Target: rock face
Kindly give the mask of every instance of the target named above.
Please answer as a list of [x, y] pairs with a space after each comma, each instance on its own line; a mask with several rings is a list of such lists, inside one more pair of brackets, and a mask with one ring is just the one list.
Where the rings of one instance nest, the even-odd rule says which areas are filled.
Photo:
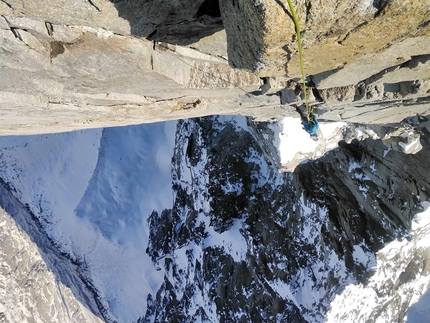
[[0, 103], [4, 113], [3, 133], [34, 133], [70, 130], [74, 129], [175, 119], [193, 111], [200, 115], [215, 113], [225, 108], [230, 112], [234, 111], [242, 100], [254, 105], [269, 101], [278, 102], [277, 98], [268, 99], [240, 98], [247, 94], [243, 89], [235, 88], [253, 84], [252, 89], [258, 88], [259, 78], [252, 74], [232, 69], [224, 58], [211, 55], [189, 48], [153, 42], [129, 36], [121, 36], [99, 28], [59, 25], [28, 17], [1, 16], [2, 51], [1, 64], [2, 75], [0, 91]]
[[398, 321], [415, 322], [425, 322], [429, 316], [428, 309], [423, 305], [428, 299], [429, 291], [416, 303], [409, 308], [405, 307], [404, 299], [413, 304], [423, 293], [418, 292], [419, 296], [415, 292], [420, 290], [427, 291], [429, 282], [428, 267], [428, 258], [429, 246], [424, 237], [428, 234], [429, 227], [425, 225], [421, 227], [419, 223], [413, 223], [413, 228], [407, 237], [392, 242], [378, 252], [377, 257], [378, 264], [373, 270], [373, 274], [366, 284], [351, 285], [345, 288], [341, 295], [337, 296], [331, 305], [331, 309], [328, 315], [328, 322], [363, 322], [371, 320], [376, 322], [383, 321], [392, 321], [395, 316]]
[[[212, 0], [184, 1], [177, 1], [167, 0], [157, 1], [153, 0], [149, 1], [143, 0], [136, 1], [124, 0], [80, 0], [71, 2], [67, 1], [46, 1], [42, 4], [36, 1], [30, 0], [21, 1], [17, 0], [7, 0], [0, 3], [0, 11], [2, 15], [33, 18], [56, 24], [94, 27], [104, 29], [119, 34], [128, 35], [132, 34], [137, 36], [146, 37], [151, 36], [158, 40], [163, 40], [167, 37], [171, 40], [187, 42], [201, 38], [201, 33], [204, 29], [207, 35], [222, 29], [222, 24], [219, 18], [220, 13]], [[196, 36], [188, 35], [184, 38], [185, 28], [195, 29]]]
[[[1, 216], [0, 284], [5, 287], [0, 295], [0, 321], [145, 322], [305, 322], [346, 321], [349, 307], [362, 322], [383, 318], [387, 321], [405, 321], [408, 307], [429, 289], [428, 225], [415, 231], [413, 216], [424, 209], [429, 198], [430, 88], [429, 4], [425, 1], [294, 1], [303, 29], [306, 64], [314, 107], [321, 121], [320, 141], [309, 150], [291, 148], [302, 132], [293, 104], [302, 104], [303, 94], [294, 77], [299, 75], [294, 29], [285, 1], [220, 0], [178, 1], [79, 0], [70, 2], [1, 0], [0, 5], [0, 135], [38, 134], [181, 119], [177, 122], [27, 137], [0, 138]], [[259, 76], [270, 76], [271, 90], [261, 94]], [[278, 153], [286, 137], [293, 137], [286, 146], [289, 157]], [[402, 245], [385, 251], [383, 246], [397, 239]], [[366, 301], [366, 312], [356, 305]], [[252, 118], [224, 116], [241, 114]], [[266, 121], [283, 120], [283, 125]], [[226, 29], [222, 32], [221, 15]]]
[[[430, 30], [428, 26], [429, 16], [428, 1], [357, 1], [353, 3], [341, 0], [325, 1], [310, 1], [292, 1], [299, 19], [303, 36], [305, 67], [307, 73], [311, 75], [343, 68], [351, 63], [363, 61], [360, 68], [373, 69], [373, 74], [379, 71], [365, 63], [369, 56], [374, 60], [388, 51], [394, 52], [391, 61], [384, 64], [396, 65], [405, 61], [411, 55], [427, 54], [430, 41], [428, 35]], [[294, 24], [292, 20], [287, 1], [245, 0], [232, 1], [228, 0], [221, 0], [220, 5], [227, 34], [229, 59], [231, 64], [238, 68], [245, 68], [263, 76], [287, 75], [295, 78], [300, 75]]]
[[[265, 121], [297, 115], [291, 104], [301, 103], [302, 95], [296, 81], [283, 77], [271, 77], [272, 88], [262, 96], [258, 88], [261, 82], [256, 74], [229, 67], [227, 59], [234, 63], [237, 55], [245, 55], [250, 63], [263, 66], [254, 49], [260, 47], [277, 55], [285, 50], [275, 49], [280, 43], [295, 46], [291, 34], [286, 41], [276, 28], [290, 23], [280, 3], [236, 1], [236, 7], [229, 7], [233, 2], [221, 2], [221, 12], [214, 1], [195, 2], [187, 7], [187, 2], [156, 2], [104, 1], [73, 1], [60, 5], [48, 2], [42, 6], [31, 1], [11, 1], [0, 2], [1, 63], [0, 102], [2, 113], [0, 132], [4, 135], [57, 132], [99, 127], [144, 123], [217, 114], [241, 114]], [[429, 72], [429, 45], [426, 21], [427, 8], [423, 2], [377, 4], [384, 7], [373, 20], [365, 20], [376, 13], [372, 4], [366, 12], [364, 4], [358, 3], [347, 9], [339, 2], [335, 13], [351, 12], [355, 18], [340, 20], [312, 1], [308, 9], [309, 27], [304, 35], [309, 51], [304, 54], [312, 63], [307, 68], [314, 94], [313, 104], [318, 104], [318, 114], [324, 120], [372, 123], [398, 122], [408, 116], [418, 113], [426, 115], [428, 110]], [[283, 72], [270, 75], [285, 75], [285, 62], [290, 72], [298, 68], [297, 55], [291, 55], [287, 61], [282, 53], [282, 60], [271, 58], [265, 61]], [[357, 59], [346, 60], [347, 64], [338, 69], [336, 55], [343, 55], [339, 46], [348, 51], [361, 39], [367, 40], [362, 48], [357, 44]], [[340, 37], [338, 30], [325, 35], [320, 28], [345, 29], [344, 47], [331, 38]], [[367, 27], [382, 32], [404, 33], [399, 37], [378, 35], [363, 32]], [[336, 60], [313, 56], [312, 52], [325, 53], [317, 44], [323, 44], [334, 53], [323, 54]], [[223, 15], [226, 31], [220, 31], [219, 14]], [[401, 24], [399, 28], [384, 27], [389, 21]], [[380, 48], [390, 40], [389, 46], [375, 54], [373, 48]], [[243, 21], [238, 18], [247, 14], [254, 18]], [[243, 24], [245, 32], [239, 32], [235, 24]], [[360, 27], [350, 30], [350, 24], [360, 23]], [[410, 17], [409, 23], [396, 20]], [[297, 3], [298, 12], [306, 8]], [[280, 21], [269, 23], [274, 16]], [[376, 46], [373, 39], [383, 42]], [[382, 24], [379, 28], [374, 26], [378, 21]], [[230, 48], [228, 56], [226, 37]], [[231, 46], [243, 46], [233, 50]]]
[[45, 233], [34, 215], [11, 194], [10, 189], [2, 180], [0, 187], [1, 192], [0, 231], [1, 250], [0, 257], [0, 283], [1, 287], [0, 300], [0, 319], [4, 322], [46, 322], [50, 321], [63, 322], [103, 322], [107, 317], [103, 317], [94, 298], [96, 294], [91, 285], [86, 285], [79, 273], [78, 265], [71, 263], [69, 259], [60, 253]]
[[[367, 139], [343, 144], [317, 161], [301, 165], [292, 173], [279, 174], [268, 161], [259, 159], [263, 152], [251, 134], [233, 123], [224, 124], [216, 119], [205, 118], [180, 123], [176, 144], [184, 143], [187, 147], [177, 146], [174, 157], [174, 188], [176, 197], [173, 209], [159, 214], [153, 213], [149, 220], [152, 234], [149, 250], [155, 264], [164, 264], [166, 272], [165, 281], [156, 297], [151, 297], [147, 314], [143, 322], [154, 321], [188, 320], [257, 322], [271, 321], [324, 322], [332, 298], [340, 287], [352, 282], [366, 284], [376, 263], [375, 253], [387, 242], [397, 238], [401, 240], [410, 227], [413, 215], [420, 211], [420, 201], [428, 199], [429, 186], [426, 162], [428, 150], [412, 155], [387, 150], [381, 140]], [[407, 313], [406, 309], [415, 291], [390, 286], [390, 279], [403, 281], [415, 262], [408, 257], [398, 264], [405, 272], [383, 277], [379, 284], [373, 313], [363, 316], [360, 322], [380, 316], [390, 321], [402, 321]], [[246, 255], [237, 252], [239, 243], [231, 245], [226, 235], [234, 233], [238, 224], [246, 241]], [[207, 246], [211, 229], [226, 234], [223, 248]], [[427, 252], [417, 250], [418, 268], [426, 267]], [[424, 269], [423, 273], [424, 285], [414, 290], [427, 290], [428, 274]], [[399, 301], [398, 296], [407, 293], [406, 303]], [[419, 131], [427, 134], [428, 128], [421, 126]], [[408, 171], [409, 165], [414, 165], [414, 172]], [[160, 231], [165, 239], [156, 239]], [[209, 195], [210, 206], [204, 203]], [[186, 260], [178, 256], [186, 253]]]

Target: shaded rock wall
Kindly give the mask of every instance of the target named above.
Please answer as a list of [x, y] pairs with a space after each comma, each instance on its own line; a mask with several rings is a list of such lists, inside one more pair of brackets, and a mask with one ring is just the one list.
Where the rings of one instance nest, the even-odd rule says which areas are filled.
[[17, 200], [10, 191], [11, 187], [7, 185], [1, 180], [0, 185], [1, 196], [0, 201], [0, 239], [1, 243], [0, 260], [0, 321], [5, 322], [46, 322], [50, 321], [63, 322], [88, 322], [95, 323], [104, 322], [110, 318], [103, 305], [97, 297], [97, 292], [92, 285], [83, 279], [84, 268], [79, 268], [78, 263], [74, 262], [59, 251], [43, 230], [35, 216], [30, 213], [28, 209]]
[[[209, 35], [222, 29], [219, 10], [217, 2], [212, 0], [182, 1], [163, 0], [159, 1], [153, 0], [149, 1], [145, 0], [132, 1], [128, 0], [89, 0], [67, 1], [46, 1], [42, 3], [32, 0], [7, 0], [0, 2], [0, 15], [34, 18], [57, 24], [86, 26], [100, 28], [119, 34], [146, 37], [150, 36], [158, 40], [168, 37], [172, 41], [177, 43], [186, 42], [190, 43], [191, 39], [198, 39], [202, 37], [202, 33]], [[194, 29], [194, 35], [184, 33]]]
[[[421, 139], [423, 149], [414, 155], [388, 150], [381, 139], [368, 139], [344, 143], [318, 160], [299, 165], [293, 173], [278, 173], [276, 167], [262, 150], [255, 135], [244, 130], [235, 122], [224, 122], [221, 118], [210, 117], [183, 121], [178, 124], [173, 173], [175, 200], [174, 209], [150, 216], [149, 223], [154, 238], [160, 231], [166, 239], [153, 239], [148, 249], [156, 266], [164, 266], [166, 270], [165, 281], [156, 295], [151, 295], [147, 315], [141, 321], [202, 320], [228, 322], [265, 322], [269, 321], [324, 322], [332, 300], [348, 284], [366, 284], [372, 275], [376, 259], [375, 255], [387, 242], [407, 236], [413, 215], [420, 210], [420, 201], [428, 200], [429, 176], [426, 161], [429, 157], [427, 124], [423, 122], [417, 128], [423, 135]], [[409, 288], [402, 302], [388, 278], [379, 284], [378, 295], [392, 295], [387, 299], [382, 296], [373, 313], [362, 320], [383, 315], [389, 321], [403, 321], [413, 294], [422, 292]], [[246, 252], [240, 251], [227, 239], [228, 234], [242, 236], [246, 239]], [[223, 247], [213, 247], [210, 242], [215, 235], [213, 229], [226, 236]], [[415, 263], [412, 255], [405, 258], [402, 268]], [[185, 254], [187, 261], [173, 255]], [[244, 191], [248, 202], [242, 203]], [[365, 257], [357, 257], [357, 249]], [[265, 131], [260, 123], [258, 131]], [[407, 277], [407, 269], [400, 277]], [[389, 269], [390, 263], [381, 263]], [[225, 149], [232, 153], [226, 156]]]

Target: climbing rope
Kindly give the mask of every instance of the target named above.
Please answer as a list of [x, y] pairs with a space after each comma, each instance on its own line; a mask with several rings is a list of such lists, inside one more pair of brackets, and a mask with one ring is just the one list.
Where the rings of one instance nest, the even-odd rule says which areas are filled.
[[304, 99], [306, 111], [306, 114], [308, 122], [312, 121], [314, 118], [314, 114], [313, 107], [309, 106], [308, 101], [307, 89], [306, 85], [304, 65], [303, 54], [302, 49], [301, 34], [299, 22], [293, 5], [291, 1], [292, 0], [287, 0], [291, 12], [291, 16], [293, 20], [295, 27], [297, 38], [299, 54], [300, 63], [302, 78], [303, 89], [304, 95]]
[[[301, 34], [300, 25], [293, 5], [291, 0], [287, 0], [291, 13], [291, 17], [294, 23], [297, 37], [299, 55], [302, 79], [304, 98], [304, 102], [306, 113], [306, 118], [308, 122], [314, 121], [314, 111], [313, 106], [308, 105], [308, 98], [306, 82], [306, 77], [304, 67], [303, 52], [302, 47]], [[245, 93], [248, 93], [244, 89], [237, 85], [233, 84], [233, 86], [241, 90]], [[186, 62], [178, 57], [176, 58], [180, 60], [184, 63], [191, 66], [188, 62]], [[305, 0], [308, 7], [310, 0]], [[223, 80], [227, 83], [232, 84], [229, 80]], [[170, 49], [167, 46], [166, 49]]]

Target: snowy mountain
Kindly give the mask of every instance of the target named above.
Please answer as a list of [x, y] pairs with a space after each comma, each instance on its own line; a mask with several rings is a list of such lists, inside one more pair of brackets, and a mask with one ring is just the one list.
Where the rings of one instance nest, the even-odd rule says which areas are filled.
[[[1, 254], [1, 285], [20, 286], [12, 295], [5, 288], [0, 297], [0, 319], [11, 322], [44, 322], [55, 310], [57, 322], [288, 322], [421, 322], [430, 283], [428, 264], [430, 228], [428, 202], [430, 183], [428, 170], [430, 122], [423, 118], [409, 119], [397, 125], [367, 127], [342, 123], [322, 123], [319, 142], [312, 141], [302, 129], [298, 119], [288, 118], [278, 123], [257, 123], [244, 117], [214, 116], [161, 123], [45, 135], [0, 138], [0, 171], [3, 207], [1, 240], [25, 241], [42, 257], [36, 261], [47, 269], [32, 277], [37, 284], [21, 285], [22, 277], [4, 269], [14, 266], [25, 271], [24, 262], [31, 264], [37, 257], [22, 253], [22, 246]], [[53, 289], [49, 296], [34, 296], [34, 289], [45, 284]], [[28, 304], [21, 299], [53, 299], [49, 308], [40, 300]], [[6, 224], [12, 227], [15, 223], [17, 235], [9, 235]]]

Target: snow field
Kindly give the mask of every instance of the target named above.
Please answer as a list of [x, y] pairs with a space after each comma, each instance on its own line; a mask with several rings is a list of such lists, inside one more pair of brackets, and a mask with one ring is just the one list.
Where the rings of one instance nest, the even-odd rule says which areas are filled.
[[91, 130], [60, 134], [17, 137], [2, 137], [0, 141], [0, 161], [4, 166], [0, 171], [3, 179], [14, 187], [17, 198], [28, 205], [44, 224], [49, 235], [58, 245], [61, 250], [86, 263], [91, 280], [107, 303], [116, 320], [130, 323], [145, 314], [147, 294], [157, 291], [163, 280], [163, 271], [156, 271], [146, 251], [148, 229], [146, 219], [153, 210], [161, 211], [173, 205], [170, 174], [176, 122], [167, 122], [142, 127], [136, 126], [103, 130]]
[[315, 153], [317, 157], [322, 155], [321, 149], [324, 153], [329, 150], [336, 148], [340, 139], [339, 130], [347, 124], [343, 122], [335, 122], [329, 123], [319, 122], [319, 141], [314, 141], [304, 129], [299, 118], [286, 117], [280, 123], [271, 125], [272, 130], [279, 135], [275, 139], [274, 145], [278, 148], [281, 164], [286, 164], [298, 158], [301, 159], [306, 159], [305, 155]]

